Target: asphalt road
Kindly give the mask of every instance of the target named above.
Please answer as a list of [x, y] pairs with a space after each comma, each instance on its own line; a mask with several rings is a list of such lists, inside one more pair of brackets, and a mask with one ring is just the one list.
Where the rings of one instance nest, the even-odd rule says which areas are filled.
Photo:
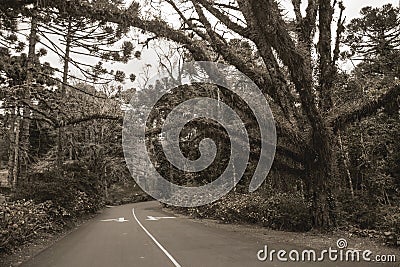
[[25, 267], [117, 267], [128, 266], [171, 267], [186, 266], [194, 267], [241, 266], [322, 266], [326, 267], [343, 266], [395, 266], [395, 264], [378, 264], [333, 262], [299, 263], [278, 262], [276, 258], [273, 262], [267, 261], [262, 262], [257, 259], [257, 252], [267, 245], [272, 248], [289, 250], [296, 249], [305, 249], [282, 243], [271, 244], [265, 239], [250, 235], [243, 232], [226, 230], [184, 218], [171, 218], [175, 216], [164, 212], [157, 202], [142, 203], [109, 208], [96, 218], [85, 224], [53, 245], [20, 266]]

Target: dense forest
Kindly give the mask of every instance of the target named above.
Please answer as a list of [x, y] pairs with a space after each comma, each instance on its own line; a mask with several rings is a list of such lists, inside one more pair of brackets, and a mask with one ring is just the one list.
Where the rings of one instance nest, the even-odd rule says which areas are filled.
[[[197, 94], [217, 98], [245, 115], [252, 152], [244, 176], [233, 191], [217, 202], [196, 208], [176, 208], [193, 216], [218, 219], [227, 222], [255, 223], [274, 229], [296, 231], [343, 229], [351, 231], [376, 230], [393, 245], [400, 244], [400, 23], [400, 9], [389, 4], [377, 8], [363, 7], [358, 18], [348, 21], [344, 15], [345, 5], [339, 0], [308, 0], [306, 6], [299, 0], [292, 0], [289, 7], [272, 0], [211, 1], [207, 0], [176, 1], [172, 0], [133, 2], [129, 7], [121, 0], [13, 0], [2, 0], [0, 7], [0, 169], [1, 182], [0, 233], [0, 251], [8, 251], [44, 231], [58, 231], [77, 218], [95, 212], [108, 204], [116, 204], [148, 199], [131, 176], [140, 176], [144, 172], [130, 173], [125, 162], [122, 141], [124, 110], [134, 96], [144, 103], [154, 91], [167, 90], [173, 82], [172, 67], [188, 61], [211, 61], [231, 65], [246, 75], [261, 89], [273, 112], [278, 137], [274, 162], [271, 171], [262, 186], [256, 192], [248, 193], [249, 184], [260, 156], [260, 134], [244, 103], [229, 94], [229, 90], [199, 86], [190, 89]], [[159, 68], [172, 76], [152, 85], [145, 69], [141, 75], [113, 68], [111, 62], [122, 64], [143, 60], [141, 54], [154, 44], [165, 47], [165, 54], [158, 53]], [[212, 138], [220, 148], [228, 143], [225, 130], [209, 121], [203, 121], [181, 134], [183, 154], [196, 158], [199, 142], [206, 137]], [[212, 169], [207, 174], [175, 173], [169, 163], [159, 159], [157, 170], [177, 184], [197, 186], [213, 179], [225, 165], [230, 151], [218, 150]], [[166, 110], [170, 111], [180, 100], [168, 98]], [[59, 60], [57, 66], [45, 61], [49, 53]], [[142, 37], [140, 41], [132, 40], [132, 31]], [[169, 12], [177, 19], [173, 23], [167, 19]], [[94, 64], [82, 60], [82, 56], [92, 58]], [[187, 87], [181, 98], [189, 98]], [[161, 138], [150, 134], [150, 138]]]

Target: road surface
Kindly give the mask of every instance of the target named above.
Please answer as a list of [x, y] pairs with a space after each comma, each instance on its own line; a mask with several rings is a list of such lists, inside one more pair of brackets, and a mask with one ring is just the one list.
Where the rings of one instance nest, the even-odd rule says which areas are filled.
[[263, 239], [243, 232], [226, 230], [182, 217], [177, 218], [173, 215], [163, 211], [157, 202], [148, 202], [109, 208], [96, 218], [83, 225], [73, 232], [21, 265], [21, 267], [121, 267], [125, 266], [164, 267], [177, 267], [181, 266], [200, 267], [269, 266], [322, 266], [326, 267], [343, 266], [397, 266], [393, 264], [377, 264], [332, 262], [302, 263], [278, 262], [276, 258], [273, 262], [257, 260], [257, 253], [266, 245], [272, 248], [289, 250], [296, 249], [305, 249], [283, 243], [269, 243], [267, 237]]

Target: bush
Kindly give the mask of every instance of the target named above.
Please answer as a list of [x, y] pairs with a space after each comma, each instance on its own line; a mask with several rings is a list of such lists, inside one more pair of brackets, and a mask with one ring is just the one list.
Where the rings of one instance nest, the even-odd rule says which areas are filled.
[[53, 231], [59, 228], [58, 223], [54, 221], [50, 214], [52, 213], [56, 215], [59, 211], [54, 209], [53, 205], [50, 201], [38, 204], [36, 204], [32, 201], [27, 201], [21, 200], [9, 203], [3, 203], [3, 205], [0, 209], [0, 251], [8, 251], [34, 237], [40, 233], [46, 231], [46, 232]]
[[280, 230], [297, 231], [307, 231], [311, 229], [311, 217], [308, 204], [300, 194], [273, 194], [269, 196], [263, 196], [257, 193], [249, 194], [242, 194], [234, 193], [226, 196], [220, 200], [211, 204], [195, 208], [173, 208], [188, 215], [200, 218], [210, 218], [219, 220], [228, 223], [246, 223], [257, 224], [274, 229]]
[[[88, 171], [83, 164], [75, 162], [63, 166], [63, 175], [61, 175], [53, 169], [43, 171], [33, 172], [28, 178], [30, 182], [19, 186], [18, 191], [13, 195], [14, 201], [6, 203], [0, 208], [0, 251], [9, 251], [14, 247], [18, 246], [32, 239], [42, 232], [49, 233], [63, 229], [68, 224], [73, 223], [75, 219], [79, 218], [83, 215], [92, 213], [98, 210], [101, 206], [103, 202], [97, 177]], [[27, 201], [24, 199], [32, 199]]]
[[115, 183], [109, 188], [108, 197], [106, 204], [113, 205], [121, 205], [133, 203], [155, 200], [150, 196], [143, 192], [135, 183], [131, 182], [129, 183]]
[[389, 208], [385, 208], [381, 215], [382, 215], [382, 217], [386, 223], [382, 223], [383, 226], [387, 229], [394, 229], [398, 236], [400, 236], [400, 207], [387, 207]]
[[378, 223], [379, 210], [378, 205], [374, 199], [370, 197], [362, 195], [357, 195], [353, 198], [350, 193], [343, 192], [343, 193], [338, 199], [338, 205], [339, 223], [346, 226], [350, 225], [362, 229], [374, 229], [377, 227]]
[[63, 166], [63, 176], [53, 169], [34, 173], [29, 176], [30, 183], [21, 185], [15, 195], [15, 199], [33, 199], [36, 203], [40, 203], [50, 201], [57, 207], [63, 209], [70, 217], [78, 217], [84, 214], [92, 213], [99, 209], [103, 204], [99, 181], [95, 174], [89, 172], [85, 166], [77, 161]]
[[309, 231], [311, 228], [311, 220], [310, 207], [309, 203], [307, 203], [302, 195], [297, 193], [291, 194], [283, 193], [285, 194], [278, 194], [274, 195], [269, 199], [265, 205], [270, 208], [269, 209], [267, 224], [266, 225], [274, 229], [294, 231]]
[[394, 245], [400, 245], [400, 207], [396, 206], [389, 206], [385, 207], [382, 207], [380, 211], [379, 222], [379, 230], [386, 232], [390, 232], [395, 238], [396, 236], [396, 240], [392, 240], [394, 241]]

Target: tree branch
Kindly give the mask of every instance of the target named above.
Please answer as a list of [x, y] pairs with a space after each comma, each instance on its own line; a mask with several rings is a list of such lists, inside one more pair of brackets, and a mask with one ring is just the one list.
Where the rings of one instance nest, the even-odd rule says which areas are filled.
[[123, 117], [121, 116], [112, 115], [102, 114], [94, 114], [92, 115], [91, 115], [84, 117], [73, 119], [65, 122], [62, 126], [74, 125], [90, 121], [95, 120], [110, 120], [117, 121], [121, 123], [123, 123]]
[[400, 95], [400, 85], [396, 85], [391, 88], [384, 94], [377, 99], [378, 100], [373, 100], [358, 106], [352, 106], [342, 113], [330, 119], [330, 125], [332, 126], [335, 133], [340, 130], [347, 126], [347, 125], [366, 117], [370, 116], [376, 113], [378, 109], [379, 109], [392, 102], [397, 101]]
[[232, 21], [228, 16], [224, 14], [213, 6], [213, 5], [206, 0], [196, 0], [196, 2], [200, 3], [205, 9], [218, 19], [228, 28], [239, 34], [244, 37], [248, 39], [249, 35], [248, 29]]
[[340, 46], [342, 35], [345, 30], [344, 24], [347, 17], [343, 18], [343, 13], [345, 9], [345, 8], [342, 2], [339, 2], [340, 13], [339, 16], [338, 20], [337, 25], [336, 37], [335, 46], [332, 64], [334, 66], [337, 62], [339, 58], [340, 54]]

